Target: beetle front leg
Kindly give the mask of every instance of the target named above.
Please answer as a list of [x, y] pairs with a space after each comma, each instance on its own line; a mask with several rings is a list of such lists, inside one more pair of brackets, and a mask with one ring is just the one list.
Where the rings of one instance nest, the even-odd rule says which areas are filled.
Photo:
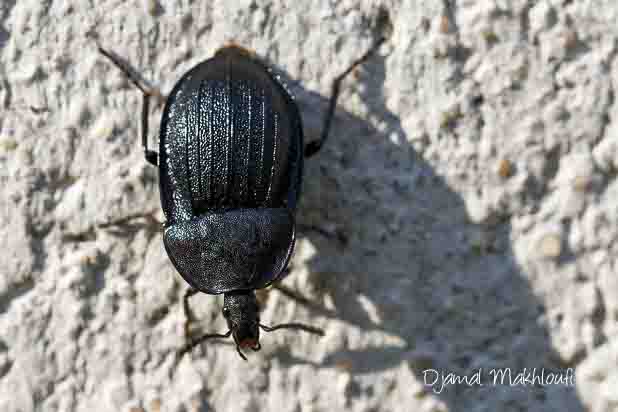
[[166, 98], [159, 89], [151, 86], [147, 86], [134, 69], [133, 69], [113, 52], [104, 49], [97, 44], [99, 52], [109, 59], [112, 63], [122, 71], [127, 77], [143, 94], [143, 100], [141, 121], [142, 135], [142, 144], [146, 161], [154, 166], [158, 166], [158, 153], [152, 150], [148, 149], [148, 118], [150, 97], [154, 96], [157, 100], [160, 106], [165, 102]]

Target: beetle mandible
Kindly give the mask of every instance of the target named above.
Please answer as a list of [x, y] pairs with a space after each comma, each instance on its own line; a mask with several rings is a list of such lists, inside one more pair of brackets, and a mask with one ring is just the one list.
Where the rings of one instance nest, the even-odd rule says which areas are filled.
[[[260, 330], [296, 329], [323, 336], [322, 329], [298, 323], [286, 323], [270, 327], [260, 323], [258, 305], [254, 290], [263, 288], [280, 279], [286, 268], [295, 244], [295, 214], [302, 184], [303, 158], [315, 155], [327, 139], [343, 79], [373, 54], [387, 38], [380, 36], [369, 50], [335, 78], [320, 137], [304, 146], [301, 116], [294, 99], [270, 67], [253, 53], [235, 45], [224, 46], [213, 57], [198, 64], [181, 77], [167, 97], [154, 87], [147, 86], [125, 62], [114, 53], [98, 46], [98, 50], [123, 72], [143, 94], [141, 125], [142, 144], [146, 162], [158, 167], [161, 204], [165, 217], [163, 240], [166, 251], [175, 268], [190, 286], [184, 298], [185, 334], [188, 335], [190, 316], [188, 298], [196, 293], [224, 294], [223, 314], [230, 329], [224, 334], [207, 334], [189, 341], [179, 353], [185, 353], [207, 339], [233, 337], [238, 354], [247, 360], [241, 349], [260, 350]], [[150, 98], [156, 98], [164, 107], [161, 121], [158, 153], [148, 148], [148, 114]]]

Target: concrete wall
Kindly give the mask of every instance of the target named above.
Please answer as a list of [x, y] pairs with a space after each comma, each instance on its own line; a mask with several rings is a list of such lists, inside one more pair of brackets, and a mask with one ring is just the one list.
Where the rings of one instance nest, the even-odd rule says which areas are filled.
[[[613, 0], [531, 0], [249, 1], [0, 1], [0, 410], [5, 411], [403, 411], [610, 411], [618, 409], [618, 243], [618, 157], [616, 88], [618, 84], [618, 4]], [[163, 250], [160, 227], [144, 218], [114, 228], [96, 229], [97, 225], [145, 211], [161, 221], [157, 170], [144, 162], [139, 142], [140, 93], [97, 52], [95, 39], [128, 60], [147, 79], [167, 93], [183, 73], [230, 40], [254, 50], [278, 68], [299, 102], [307, 140], [318, 138], [333, 79], [383, 34], [390, 35], [386, 45], [344, 84], [330, 141], [320, 154], [306, 163], [298, 243], [285, 284], [312, 299], [320, 308], [304, 307], [275, 290], [262, 295], [264, 324], [301, 320], [326, 329], [325, 338], [284, 331], [262, 335], [262, 350], [243, 362], [230, 344], [210, 343], [179, 359], [174, 354], [183, 344], [182, 296], [187, 288]], [[221, 297], [200, 295], [190, 299], [202, 331], [225, 332]], [[491, 369], [528, 374], [533, 371], [564, 378], [575, 369], [575, 380], [532, 386], [529, 381], [493, 385]], [[456, 385], [436, 380], [434, 370], [470, 381]], [[161, 111], [151, 110], [151, 137], [155, 140]]]

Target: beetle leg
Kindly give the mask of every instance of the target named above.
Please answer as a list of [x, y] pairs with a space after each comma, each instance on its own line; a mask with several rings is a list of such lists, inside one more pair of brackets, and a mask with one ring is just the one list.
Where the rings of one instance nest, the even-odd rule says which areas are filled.
[[302, 295], [298, 292], [284, 285], [280, 282], [272, 283], [272, 287], [277, 290], [284, 295], [298, 302], [299, 303], [304, 305], [315, 310], [323, 310], [320, 306], [306, 297]]
[[99, 52], [109, 59], [112, 63], [122, 71], [127, 77], [143, 94], [143, 100], [141, 121], [142, 135], [142, 144], [145, 156], [145, 160], [156, 167], [158, 163], [158, 153], [152, 150], [148, 149], [148, 118], [150, 97], [153, 96], [157, 99], [158, 104], [163, 104], [167, 98], [155, 87], [145, 85], [143, 81], [136, 71], [114, 53], [104, 49], [97, 44]]
[[185, 317], [184, 330], [185, 338], [188, 342], [191, 336], [190, 329], [191, 323], [194, 319], [194, 316], [190, 308], [189, 302], [189, 298], [194, 295], [198, 293], [198, 289], [189, 288], [185, 293], [183, 300], [183, 308]]
[[[214, 333], [210, 334], [206, 334], [196, 339], [190, 341], [183, 347], [179, 350], [178, 355], [182, 356], [186, 353], [190, 352], [194, 348], [202, 343], [206, 340], [216, 338], [228, 338], [232, 334], [232, 330], [230, 330], [224, 334], [218, 334]], [[240, 355], [245, 359], [244, 355]]]
[[105, 229], [112, 228], [119, 226], [129, 225], [133, 220], [140, 219], [144, 219], [147, 221], [141, 225], [151, 230], [158, 229], [165, 226], [168, 223], [163, 223], [154, 217], [154, 211], [146, 213], [138, 213], [129, 215], [113, 220], [91, 226], [81, 232], [63, 233], [62, 238], [69, 241], [83, 241], [94, 236], [96, 229]]
[[322, 131], [319, 139], [310, 142], [305, 146], [304, 153], [304, 157], [310, 157], [316, 154], [321, 148], [328, 137], [337, 102], [340, 92], [341, 83], [354, 69], [368, 60], [379, 48], [386, 40], [386, 37], [381, 36], [368, 51], [355, 61], [342, 73], [335, 78], [331, 87], [331, 96], [329, 102], [328, 108], [324, 116]]
[[151, 212], [147, 213], [141, 213], [131, 214], [118, 219], [99, 224], [96, 228], [101, 228], [103, 229], [112, 227], [125, 225], [136, 219], [144, 218], [147, 222], [147, 225], [159, 227], [163, 226], [163, 223], [156, 219], [154, 215], [155, 212]]
[[277, 281], [271, 285], [273, 289], [275, 289], [285, 296], [292, 299], [308, 308], [309, 309], [323, 315], [332, 317], [336, 316], [336, 312], [332, 310], [327, 308], [316, 302], [309, 299], [298, 292], [284, 285], [283, 285], [281, 281]]
[[152, 150], [148, 149], [148, 124], [149, 102], [150, 95], [144, 93], [143, 97], [142, 114], [141, 120], [142, 126], [142, 146], [144, 150], [145, 160], [154, 166], [158, 166], [158, 153]]

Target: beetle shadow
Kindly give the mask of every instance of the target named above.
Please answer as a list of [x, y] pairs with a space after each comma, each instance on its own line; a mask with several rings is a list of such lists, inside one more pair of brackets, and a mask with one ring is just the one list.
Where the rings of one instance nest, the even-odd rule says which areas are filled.
[[[339, 322], [360, 332], [360, 341], [353, 344], [357, 349], [344, 349], [325, 355], [321, 362], [309, 362], [296, 357], [283, 348], [272, 354], [284, 365], [311, 363], [314, 367], [343, 369], [352, 375], [352, 393], [361, 396], [368, 389], [357, 380], [360, 375], [385, 371], [406, 364], [419, 381], [423, 384], [426, 371], [434, 370], [468, 377], [482, 367], [484, 386], [448, 385], [437, 396], [453, 411], [477, 409], [479, 404], [494, 405], [515, 402], [537, 407], [541, 404], [570, 411], [584, 411], [574, 385], [492, 385], [493, 377], [487, 374], [492, 368], [512, 372], [513, 377], [528, 367], [565, 374], [567, 365], [562, 364], [552, 346], [548, 330], [539, 322], [546, 313], [543, 304], [533, 293], [526, 274], [516, 261], [510, 240], [511, 227], [507, 219], [496, 219], [487, 224], [470, 223], [463, 199], [411, 145], [398, 117], [387, 108], [381, 91], [386, 77], [384, 56], [375, 56], [362, 67], [358, 81], [346, 80], [343, 89], [358, 88], [361, 110], [370, 114], [362, 118], [340, 108], [346, 93], [341, 95], [330, 138], [318, 156], [306, 160], [301, 201], [297, 219], [300, 226], [318, 229], [298, 232], [299, 247], [306, 239], [316, 251], [307, 262], [310, 272], [308, 283], [321, 305], [329, 300], [328, 309], [309, 312], [328, 319], [323, 323]], [[329, 100], [293, 81], [288, 82], [300, 108], [305, 130], [305, 143], [319, 135], [323, 115]], [[384, 336], [390, 344], [371, 345], [374, 336]], [[453, 130], [445, 130], [442, 138], [454, 138]], [[426, 384], [425, 393], [432, 393], [432, 387]]]

